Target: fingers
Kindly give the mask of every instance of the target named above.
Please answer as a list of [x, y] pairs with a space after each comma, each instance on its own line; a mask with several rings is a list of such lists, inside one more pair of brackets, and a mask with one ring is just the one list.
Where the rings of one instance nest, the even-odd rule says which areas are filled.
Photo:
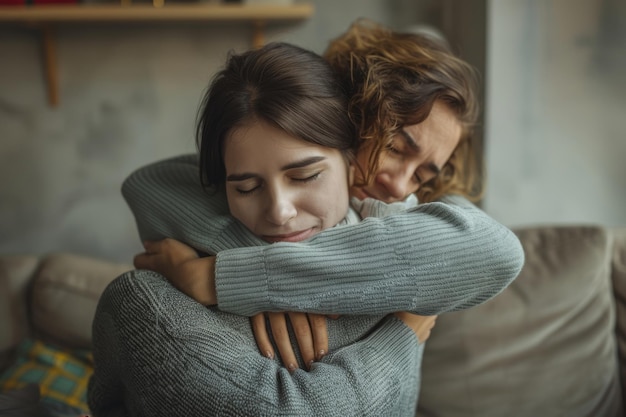
[[134, 256], [133, 260], [133, 264], [136, 269], [143, 269], [154, 270], [155, 268], [156, 257], [159, 253], [161, 244], [164, 241], [144, 241], [143, 244], [145, 251]]
[[270, 340], [268, 332], [267, 332], [265, 315], [263, 312], [251, 317], [251, 322], [253, 331], [257, 345], [262, 355], [272, 359], [274, 358], [274, 350]]
[[320, 361], [328, 351], [328, 335], [326, 317], [322, 315], [310, 313], [307, 315], [312, 333], [314, 348], [315, 356], [315, 360]]
[[133, 260], [134, 266], [139, 269], [147, 269], [159, 272], [168, 271], [172, 268], [184, 262], [197, 258], [198, 256], [195, 250], [191, 247], [179, 241], [169, 238], [153, 241], [147, 240], [143, 242], [145, 252], [135, 256]]
[[134, 256], [133, 260], [133, 264], [136, 269], [146, 269], [151, 270], [152, 268], [152, 256], [154, 255], [151, 255], [145, 252], [144, 252]]
[[147, 253], [154, 252], [154, 251], [152, 248], [159, 242], [157, 241], [151, 241], [147, 240], [142, 242], [143, 246]]
[[165, 244], [167, 244], [167, 241], [172, 239], [165, 238], [165, 239], [153, 241], [149, 240], [143, 241], [142, 243], [146, 253], [149, 254], [154, 254], [159, 252], [163, 249], [160, 248]]
[[[287, 324], [288, 317], [295, 335], [301, 357], [309, 370], [314, 360], [320, 360], [328, 351], [328, 337], [326, 317], [322, 315], [293, 312], [285, 313], [270, 313], [259, 314], [251, 318], [252, 327], [259, 350], [266, 357], [273, 358], [274, 352], [270, 336], [270, 332], [282, 360], [284, 366], [292, 372], [298, 368], [298, 363], [289, 335]], [[266, 316], [269, 321], [270, 326], [269, 332], [266, 327]]]
[[198, 257], [195, 249], [180, 241], [170, 238], [164, 238], [164, 239], [153, 241], [147, 240], [142, 242], [146, 253], [149, 254], [164, 254], [176, 259], [183, 260]]
[[287, 328], [285, 313], [266, 313], [270, 323], [272, 336], [273, 336], [276, 346], [280, 354], [284, 366], [291, 372], [298, 368], [298, 363], [292, 347]]
[[290, 312], [288, 314], [298, 345], [304, 364], [306, 364], [308, 370], [315, 359], [315, 352], [313, 340], [313, 336], [310, 323], [306, 313]]
[[407, 326], [411, 328], [416, 335], [418, 339], [420, 344], [425, 342], [430, 336], [431, 331], [434, 326], [437, 316], [422, 316], [413, 314], [406, 312], [397, 312], [393, 314], [404, 322]]
[[423, 343], [430, 337], [431, 331], [434, 326], [436, 319], [437, 316], [427, 316], [429, 317], [425, 317], [425, 319], [421, 327], [422, 338], [420, 338], [421, 343]]
[[436, 320], [436, 316], [430, 316], [426, 317], [425, 316], [420, 328], [418, 335], [418, 339], [420, 340], [420, 344], [424, 343], [430, 336]]

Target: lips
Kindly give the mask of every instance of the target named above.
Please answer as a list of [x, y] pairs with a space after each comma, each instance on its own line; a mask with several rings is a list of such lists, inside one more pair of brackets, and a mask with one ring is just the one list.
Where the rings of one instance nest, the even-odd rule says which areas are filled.
[[274, 235], [263, 235], [262, 238], [266, 241], [271, 243], [280, 242], [299, 242], [307, 239], [315, 234], [314, 228], [310, 228], [304, 230], [286, 234]]

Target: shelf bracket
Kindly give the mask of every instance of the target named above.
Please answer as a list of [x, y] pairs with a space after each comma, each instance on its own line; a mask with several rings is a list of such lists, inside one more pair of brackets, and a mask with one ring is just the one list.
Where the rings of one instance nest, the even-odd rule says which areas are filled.
[[57, 107], [59, 103], [58, 73], [57, 71], [56, 42], [54, 30], [50, 25], [45, 25], [41, 27], [42, 41], [42, 46], [44, 65], [44, 76], [47, 86], [48, 100], [50, 107]]
[[253, 27], [252, 40], [252, 48], [259, 48], [265, 44], [265, 35], [264, 31], [266, 26], [266, 20], [254, 20], [252, 23]]
[[5, 7], [0, 9], [0, 26], [6, 22], [21, 22], [38, 31], [40, 35], [40, 53], [43, 67], [42, 76], [46, 90], [49, 107], [58, 107], [60, 102], [59, 76], [57, 62], [57, 33], [55, 24], [61, 23], [122, 22], [201, 21], [224, 21], [243, 22], [251, 24], [251, 48], [258, 48], [266, 44], [266, 30], [268, 25], [274, 22], [303, 20], [311, 16], [315, 8], [309, 3], [298, 3], [288, 6], [252, 5], [238, 6], [227, 5], [221, 6], [208, 5], [201, 2], [197, 4], [175, 4], [164, 6], [166, 0], [150, 0], [151, 5], [147, 4], [132, 5], [133, 0], [114, 0], [120, 4], [105, 4], [84, 6], [74, 5], [38, 5], [19, 7]]
[[[48, 98], [49, 105], [52, 107], [58, 107], [59, 103], [59, 84], [57, 67], [56, 44], [56, 39], [53, 27], [49, 25], [42, 25], [40, 28], [42, 43], [42, 52], [44, 64], [44, 77]], [[265, 38], [266, 20], [254, 20], [252, 23], [253, 27], [252, 40], [252, 48], [259, 48], [265, 44]]]

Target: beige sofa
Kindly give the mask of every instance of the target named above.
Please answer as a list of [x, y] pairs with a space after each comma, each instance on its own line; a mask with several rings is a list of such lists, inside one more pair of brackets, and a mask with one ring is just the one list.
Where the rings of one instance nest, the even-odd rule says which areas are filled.
[[[626, 392], [619, 382], [626, 377], [626, 228], [609, 228], [576, 225], [572, 226], [526, 228], [516, 230], [526, 251], [526, 264], [519, 278], [498, 297], [476, 308], [440, 316], [426, 348], [423, 367], [423, 380], [418, 416], [525, 416], [532, 417], [621, 416]], [[99, 295], [109, 281], [132, 267], [66, 254], [53, 254], [42, 257], [26, 256], [0, 256], [0, 365], [2, 370], [12, 362], [16, 346], [26, 337], [35, 337], [75, 349], [89, 347], [91, 322]]]

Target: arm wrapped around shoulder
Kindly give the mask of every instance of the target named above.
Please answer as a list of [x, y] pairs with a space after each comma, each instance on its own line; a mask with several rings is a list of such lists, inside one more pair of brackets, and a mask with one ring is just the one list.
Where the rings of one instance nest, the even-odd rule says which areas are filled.
[[358, 224], [328, 229], [308, 241], [296, 244], [280, 243], [262, 247], [241, 248], [223, 251], [217, 255], [216, 282], [219, 309], [238, 314], [251, 315], [264, 311], [301, 311], [340, 314], [373, 314], [406, 311], [422, 315], [437, 315], [444, 312], [465, 309], [482, 303], [498, 294], [516, 278], [524, 263], [524, 252], [517, 236], [510, 230], [461, 197], [447, 197], [444, 201], [419, 205], [413, 209], [381, 218], [368, 218]]

